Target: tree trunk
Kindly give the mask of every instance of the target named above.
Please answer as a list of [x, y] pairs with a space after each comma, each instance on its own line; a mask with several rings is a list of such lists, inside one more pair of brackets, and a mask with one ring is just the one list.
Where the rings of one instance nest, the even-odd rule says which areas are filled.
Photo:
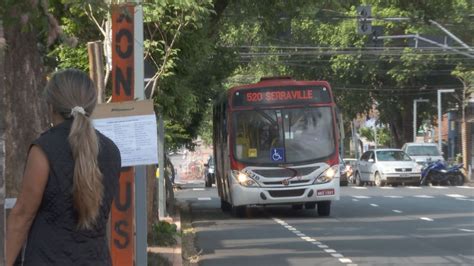
[[[48, 120], [47, 106], [41, 95], [43, 89], [46, 81], [43, 64], [38, 49], [37, 36], [39, 35], [33, 27], [28, 30], [18, 22], [5, 24], [4, 29], [6, 42], [5, 59], [5, 105], [2, 113], [5, 119], [5, 164], [6, 188], [7, 196], [14, 197], [18, 194], [20, 181], [21, 181], [28, 150], [31, 142], [36, 138], [47, 128]], [[11, 11], [10, 18], [17, 17], [14, 11]]]
[[[5, 265], [5, 228], [6, 230], [5, 221], [5, 210], [4, 206], [5, 202], [5, 116], [0, 115], [0, 266]], [[4, 65], [5, 67], [4, 52], [4, 45], [5, 43], [3, 31], [2, 21], [0, 21], [0, 114], [5, 114], [5, 82], [4, 84], [5, 76], [5, 72]]]

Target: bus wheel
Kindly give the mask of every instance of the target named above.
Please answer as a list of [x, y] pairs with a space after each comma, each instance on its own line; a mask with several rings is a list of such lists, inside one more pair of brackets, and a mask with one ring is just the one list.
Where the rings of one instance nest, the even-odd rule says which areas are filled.
[[314, 202], [308, 202], [306, 203], [305, 204], [305, 209], [315, 209], [316, 207], [316, 203]]
[[292, 207], [293, 210], [301, 210], [303, 208], [303, 204], [293, 204]]
[[225, 212], [231, 211], [232, 207], [231, 204], [230, 204], [227, 202], [221, 199], [221, 209], [224, 213]]
[[242, 206], [232, 206], [231, 211], [233, 216], [241, 218], [245, 216], [246, 212], [246, 206], [244, 205]]
[[330, 214], [331, 201], [321, 201], [323, 202], [318, 202], [317, 205], [318, 205], [317, 210], [319, 216], [329, 216]]

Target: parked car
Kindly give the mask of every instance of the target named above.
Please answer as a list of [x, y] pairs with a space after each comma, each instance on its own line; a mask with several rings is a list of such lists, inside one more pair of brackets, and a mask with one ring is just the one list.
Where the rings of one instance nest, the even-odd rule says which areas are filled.
[[207, 163], [204, 164], [205, 168], [204, 172], [205, 186], [208, 187], [212, 187], [212, 183], [213, 185], [215, 182], [215, 167], [214, 160], [212, 156], [210, 156], [207, 162]]
[[422, 166], [426, 166], [429, 162], [444, 161], [444, 159], [441, 153], [438, 148], [437, 144], [433, 143], [405, 143], [401, 149], [406, 153], [418, 163], [422, 165]]
[[344, 159], [340, 157], [339, 167], [340, 175], [340, 186], [347, 186], [349, 182], [348, 178], [348, 174], [351, 174], [347, 171], [346, 166], [345, 159]]
[[377, 149], [373, 150], [369, 150], [362, 155], [357, 164], [357, 168], [355, 174], [355, 181], [356, 185], [361, 186], [366, 183], [374, 184], [377, 186], [382, 186], [389, 184], [396, 186], [403, 183], [405, 184], [409, 183], [419, 185], [421, 176], [421, 166], [415, 162], [412, 158], [400, 149]]

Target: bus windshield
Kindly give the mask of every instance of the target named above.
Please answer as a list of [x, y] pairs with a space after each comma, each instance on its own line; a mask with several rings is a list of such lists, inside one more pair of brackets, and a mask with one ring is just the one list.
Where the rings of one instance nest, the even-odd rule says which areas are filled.
[[295, 163], [321, 160], [329, 156], [335, 152], [335, 144], [333, 128], [333, 120], [331, 107], [308, 107], [306, 108], [280, 109], [264, 109], [240, 111], [235, 112], [233, 126], [236, 133], [233, 137], [234, 149], [234, 154], [236, 159], [251, 164], [270, 164]]

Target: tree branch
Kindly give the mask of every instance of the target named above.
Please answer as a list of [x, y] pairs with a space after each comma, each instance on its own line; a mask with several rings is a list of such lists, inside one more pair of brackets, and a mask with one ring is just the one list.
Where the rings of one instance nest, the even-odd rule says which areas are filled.
[[93, 21], [101, 32], [103, 34], [104, 38], [107, 38], [106, 33], [106, 31], [101, 26], [93, 14], [92, 8], [90, 4], [88, 4], [89, 11], [85, 10], [86, 15]]

